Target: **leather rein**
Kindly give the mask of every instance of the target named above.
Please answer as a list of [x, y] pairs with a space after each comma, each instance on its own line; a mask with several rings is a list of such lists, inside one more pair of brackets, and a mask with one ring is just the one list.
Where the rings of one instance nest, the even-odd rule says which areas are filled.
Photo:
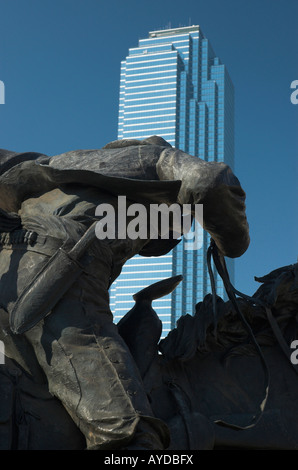
[[220, 254], [216, 245], [212, 238], [207, 251], [207, 265], [210, 278], [212, 292], [215, 333], [216, 335], [217, 319], [216, 288], [214, 276], [211, 264], [212, 259], [216, 269], [222, 280], [229, 299], [235, 311], [239, 316], [253, 343], [260, 357], [265, 377], [264, 397], [261, 403], [258, 411], [254, 417], [251, 423], [246, 426], [240, 426], [220, 420], [214, 422], [218, 424], [236, 429], [247, 429], [256, 425], [263, 413], [267, 400], [269, 391], [270, 375], [268, 367], [264, 356], [251, 328], [237, 304], [236, 295], [253, 304], [258, 305], [264, 308], [266, 312], [267, 318], [276, 339], [294, 370], [298, 375], [298, 365], [294, 364], [290, 361], [291, 351], [283, 336], [283, 335], [270, 307], [260, 300], [246, 295], [235, 289], [230, 280], [224, 257]]

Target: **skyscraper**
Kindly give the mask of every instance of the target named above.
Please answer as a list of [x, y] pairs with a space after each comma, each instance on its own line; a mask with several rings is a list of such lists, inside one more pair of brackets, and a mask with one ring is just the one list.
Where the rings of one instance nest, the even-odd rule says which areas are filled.
[[[215, 54], [210, 43], [198, 25], [150, 32], [148, 38], [139, 40], [138, 47], [130, 48], [128, 55], [121, 63], [120, 97], [119, 110], [118, 139], [142, 139], [154, 135], [161, 136], [174, 147], [207, 161], [225, 161], [233, 170], [234, 164], [234, 89], [226, 67]], [[133, 305], [132, 294], [146, 286], [164, 278], [183, 273], [184, 280], [172, 294], [155, 301], [154, 307], [163, 323], [163, 337], [174, 327], [178, 318], [185, 313], [194, 314], [195, 304], [203, 299], [205, 295], [211, 291], [206, 262], [206, 252], [210, 239], [208, 234], [204, 232], [202, 246], [199, 250], [185, 251], [183, 240], [173, 251], [162, 257], [154, 258], [134, 257], [124, 267], [121, 275], [111, 287], [111, 306], [116, 323]], [[225, 297], [222, 281], [216, 278], [217, 292], [221, 297]], [[233, 283], [233, 260], [227, 260], [228, 269]]]

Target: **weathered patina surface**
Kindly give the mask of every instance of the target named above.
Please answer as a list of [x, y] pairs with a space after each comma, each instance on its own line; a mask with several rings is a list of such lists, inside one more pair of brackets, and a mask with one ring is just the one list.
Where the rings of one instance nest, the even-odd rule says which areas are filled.
[[[134, 255], [157, 256], [168, 252], [177, 244], [177, 240], [156, 239], [93, 240], [79, 260], [71, 260], [69, 269], [78, 269], [78, 275], [70, 282], [69, 270], [65, 268], [69, 259], [68, 252], [79, 242], [96, 219], [94, 210], [99, 204], [108, 203], [116, 207], [118, 195], [125, 195], [129, 204], [140, 202], [148, 206], [152, 203], [204, 204], [204, 228], [209, 232], [222, 255], [232, 257], [242, 256], [249, 244], [248, 226], [245, 213], [245, 194], [238, 180], [229, 167], [223, 163], [205, 162], [173, 148], [161, 138], [154, 137], [141, 141], [116, 141], [99, 150], [74, 151], [52, 157], [36, 154], [16, 154], [4, 150], [0, 152], [2, 160], [2, 173], [0, 177], [0, 221], [1, 241], [0, 264], [0, 303], [1, 339], [4, 343], [6, 353], [29, 380], [48, 390], [59, 402], [50, 402], [59, 407], [61, 402], [84, 437], [88, 449], [132, 448], [163, 449], [169, 446], [170, 432], [162, 417], [158, 417], [149, 402], [139, 369], [127, 345], [114, 324], [109, 305], [108, 288], [120, 273], [124, 263]], [[46, 293], [45, 285], [52, 286], [56, 277], [55, 289], [47, 291], [54, 300], [45, 305], [33, 321], [28, 299], [32, 299], [32, 308]], [[27, 301], [22, 300], [25, 292]]]

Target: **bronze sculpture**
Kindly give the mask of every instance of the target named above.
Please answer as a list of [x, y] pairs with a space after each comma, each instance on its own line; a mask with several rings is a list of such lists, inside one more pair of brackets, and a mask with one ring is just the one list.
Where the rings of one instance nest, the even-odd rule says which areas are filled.
[[120, 272], [125, 261], [137, 253], [147, 256], [164, 254], [177, 244], [177, 240], [94, 240], [78, 260], [71, 258], [71, 265], [79, 268], [69, 284], [65, 275], [66, 288], [55, 290], [53, 302], [46, 305], [36, 318], [31, 318], [29, 298], [33, 305], [45, 292], [40, 286], [41, 277], [44, 284], [53, 280], [53, 272], [61, 276], [61, 258], [56, 259], [62, 248], [65, 262], [70, 258], [69, 254], [95, 220], [95, 207], [101, 203], [117, 204], [117, 196], [124, 193], [130, 202], [154, 203], [204, 204], [204, 227], [211, 235], [222, 255], [233, 257], [240, 256], [247, 249], [249, 242], [248, 227], [245, 214], [245, 195], [238, 180], [227, 166], [221, 163], [206, 162], [174, 149], [161, 138], [154, 137], [141, 141], [115, 141], [99, 150], [69, 152], [53, 157], [36, 154], [18, 154], [1, 150], [2, 163], [0, 180], [1, 210], [1, 281], [0, 285], [2, 338], [7, 355], [31, 378], [41, 386], [46, 383], [52, 395], [59, 399], [83, 435], [88, 449], [163, 449], [168, 447], [170, 434], [164, 419], [153, 412], [144, 387], [140, 371], [118, 329], [113, 323], [108, 300], [108, 288]]
[[[166, 422], [171, 436], [169, 450], [257, 449], [278, 450], [297, 450], [298, 430], [298, 411], [297, 402], [298, 384], [297, 375], [278, 343], [268, 321], [264, 309], [254, 304], [253, 300], [261, 300], [271, 307], [288, 344], [297, 337], [298, 277], [298, 264], [278, 269], [258, 280], [263, 283], [250, 302], [238, 298], [239, 307], [252, 326], [258, 341], [264, 352], [271, 376], [268, 399], [264, 411], [254, 426], [249, 426], [261, 397], [263, 373], [259, 359], [247, 333], [230, 303], [217, 298], [218, 314], [217, 340], [213, 330], [213, 311], [211, 294], [198, 304], [194, 315], [183, 316], [167, 338], [158, 344], [161, 330], [160, 321], [151, 306], [151, 300], [166, 294], [181, 281], [181, 277], [167, 279], [151, 286], [135, 295], [136, 305], [120, 322], [119, 331], [127, 343], [140, 371], [143, 383], [155, 415]], [[42, 370], [36, 365], [34, 377], [28, 375], [18, 363], [6, 357], [6, 366], [0, 366], [0, 391], [2, 399], [0, 409], [0, 449], [82, 450], [86, 448], [85, 438], [58, 400], [49, 393], [46, 380], [41, 380]], [[23, 353], [28, 361], [34, 354], [24, 348]], [[230, 421], [231, 425], [223, 426], [219, 424], [220, 420]], [[241, 430], [235, 426], [244, 426]]]

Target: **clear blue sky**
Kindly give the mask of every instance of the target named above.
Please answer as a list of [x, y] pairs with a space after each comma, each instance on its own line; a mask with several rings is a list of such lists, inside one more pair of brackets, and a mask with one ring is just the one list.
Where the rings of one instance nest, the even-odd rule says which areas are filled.
[[297, 262], [297, 140], [298, 106], [291, 103], [291, 82], [298, 79], [298, 0], [142, 0], [0, 0], [0, 78], [5, 84], [5, 105], [0, 105], [0, 147], [21, 152], [34, 151], [52, 155], [80, 148], [98, 148], [116, 138], [119, 85], [120, 61], [127, 55], [129, 47], [137, 47], [138, 39], [147, 37], [150, 30], [198, 24], [211, 42], [216, 53], [227, 66], [235, 86], [236, 102], [236, 172], [247, 195], [247, 210], [251, 234], [251, 244], [247, 252], [236, 261], [236, 287], [250, 295], [259, 287], [253, 276], [261, 276], [278, 267]]

